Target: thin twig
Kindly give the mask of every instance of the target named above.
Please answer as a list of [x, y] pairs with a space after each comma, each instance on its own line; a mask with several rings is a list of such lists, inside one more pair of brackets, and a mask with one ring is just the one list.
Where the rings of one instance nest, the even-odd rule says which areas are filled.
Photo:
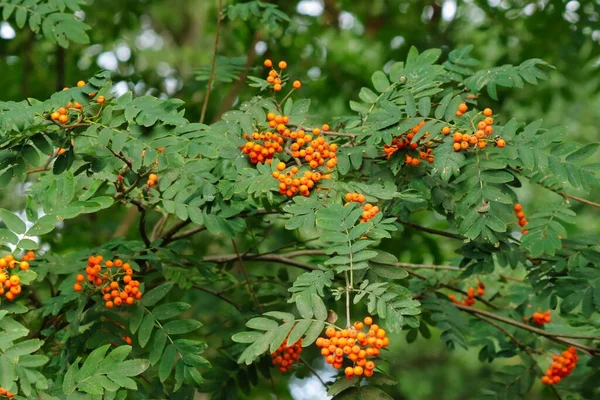
[[563, 194], [568, 198], [572, 199], [579, 202], [597, 207], [600, 207], [600, 203], [595, 202], [582, 198], [569, 194], [565, 194], [567, 193]]
[[422, 226], [418, 224], [411, 222], [406, 221], [402, 221], [398, 219], [398, 222], [406, 226], [429, 233], [454, 239], [461, 240], [466, 239], [461, 235], [450, 232], [435, 229]]
[[261, 254], [248, 253], [244, 254], [227, 254], [204, 257], [203, 261], [208, 262], [213, 262], [218, 264], [227, 263], [235, 260], [241, 258], [244, 260], [253, 261], [268, 261], [275, 262], [297, 267], [309, 271], [316, 270], [317, 268], [305, 263], [291, 259], [286, 254], [282, 255], [270, 254]]
[[350, 292], [352, 289], [350, 285], [349, 277], [348, 275], [348, 271], [345, 271], [345, 276], [346, 288], [345, 286], [346, 292], [346, 323], [347, 321], [346, 327], [349, 328], [351, 327], [350, 305]]
[[530, 348], [522, 343], [511, 333], [503, 327], [498, 324], [492, 320], [477, 314], [475, 316], [479, 319], [485, 322], [499, 330], [503, 333], [518, 347], [530, 354], [534, 353], [541, 354], [542, 352], [538, 350]]
[[255, 302], [259, 309], [261, 313], [264, 311], [262, 306], [258, 300], [254, 291], [246, 268], [236, 243], [235, 240], [232, 240], [232, 244], [237, 255], [239, 263], [241, 269], [244, 274], [248, 290], [251, 296]]
[[533, 327], [512, 319], [508, 318], [486, 311], [467, 306], [456, 304], [453, 305], [462, 311], [464, 311], [473, 314], [477, 314], [523, 329], [547, 338], [553, 341], [575, 347], [593, 356], [600, 356], [600, 349], [588, 346], [565, 338], [558, 334], [554, 334], [538, 328]]
[[311, 365], [302, 357], [300, 357], [300, 360], [309, 370], [320, 382], [327, 390], [328, 387], [321, 377], [319, 375]]
[[151, 235], [151, 239], [152, 241], [157, 239], [162, 232], [163, 229], [169, 217], [169, 214], [164, 214], [157, 222], [153, 228]]
[[[451, 285], [443, 283], [441, 283], [437, 286], [441, 287], [446, 288], [455, 292], [460, 293], [466, 296], [467, 296], [467, 292], [464, 291], [460, 289], [456, 288]], [[475, 300], [476, 299], [482, 303], [493, 309], [499, 309], [495, 305], [490, 302], [479, 296], [475, 296]], [[406, 271], [409, 275], [410, 275], [414, 276], [422, 280], [429, 280], [426, 276], [419, 274], [410, 269]]]
[[204, 122], [209, 100], [213, 85], [214, 81], [215, 70], [220, 36], [221, 22], [222, 0], [218, 0], [218, 6], [217, 25], [216, 29], [212, 60], [208, 83], [200, 118], [200, 123]]
[[219, 293], [210, 289], [197, 285], [193, 285], [194, 288], [202, 291], [212, 295], [222, 300], [236, 308], [237, 310], [241, 312], [242, 311], [241, 307], [236, 304], [235, 302]]
[[139, 231], [143, 241], [146, 246], [146, 248], [150, 248], [151, 246], [151, 242], [148, 237], [146, 230], [147, 209], [139, 209], [140, 212], [141, 210], [141, 216], [139, 224]]

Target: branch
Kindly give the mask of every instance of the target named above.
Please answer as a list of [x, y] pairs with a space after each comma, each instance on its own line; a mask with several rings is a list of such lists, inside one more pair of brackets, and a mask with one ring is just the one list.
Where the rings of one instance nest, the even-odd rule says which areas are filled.
[[504, 328], [492, 320], [479, 315], [474, 315], [479, 319], [489, 324], [499, 330], [503, 333], [516, 345], [523, 350], [529, 354], [535, 353], [540, 354], [543, 353], [538, 350], [529, 348], [518, 340], [514, 335]]
[[[285, 255], [265, 254], [266, 255], [248, 253], [246, 254], [240, 254], [241, 260], [256, 261], [267, 261], [285, 264], [297, 267], [309, 271], [316, 270], [317, 268], [305, 263], [288, 258], [289, 253]], [[239, 258], [237, 254], [223, 254], [225, 255], [207, 256], [202, 261], [218, 263], [218, 264], [231, 262]]]
[[246, 282], [248, 291], [262, 314], [264, 312], [263, 308], [258, 299], [252, 287], [249, 276], [244, 264], [235, 240], [232, 239], [232, 244], [235, 250], [239, 263], [239, 265], [245, 277]]
[[156, 240], [161, 233], [168, 219], [169, 215], [170, 214], [164, 214], [157, 222], [153, 228], [151, 235], [151, 241]]
[[164, 245], [170, 243], [173, 236], [180, 230], [191, 223], [191, 219], [188, 219], [184, 221], [179, 221], [176, 223], [169, 229], [164, 233], [162, 237], [162, 241], [161, 245]]
[[236, 308], [240, 313], [243, 310], [237, 304], [228, 298], [217, 292], [207, 288], [197, 285], [193, 285], [194, 288], [202, 291], [212, 295], [222, 300]]
[[495, 320], [538, 334], [558, 343], [569, 345], [579, 349], [593, 356], [600, 356], [600, 349], [592, 347], [570, 340], [565, 339], [563, 335], [550, 333], [544, 330], [530, 326], [520, 322], [486, 311], [470, 307], [457, 304], [454, 304], [459, 310], [467, 312], [471, 314], [483, 316]]
[[315, 370], [304, 358], [300, 357], [299, 359], [309, 370], [320, 382], [327, 390], [328, 387], [321, 377], [319, 375]]
[[[450, 285], [444, 283], [440, 283], [438, 287], [443, 287], [456, 292], [464, 295], [467, 296], [466, 292], [460, 289], [458, 289]], [[499, 308], [490, 302], [479, 296], [475, 296], [475, 300], [476, 299], [482, 303], [493, 309], [497, 309]], [[410, 275], [414, 276], [422, 280], [427, 280], [429, 279], [425, 276], [421, 275], [411, 270], [405, 271]]]
[[454, 239], [461, 240], [466, 239], [461, 235], [450, 232], [435, 229], [422, 226], [415, 223], [410, 222], [406, 221], [402, 221], [398, 218], [398, 222], [406, 226], [429, 233]]
[[568, 198], [585, 204], [590, 205], [597, 207], [600, 207], [600, 203], [595, 202], [582, 198], [569, 194], [565, 193], [564, 196]]
[[[174, 241], [187, 237], [191, 236], [196, 233], [204, 230], [207, 228], [203, 225], [192, 229], [179, 235], [175, 236], [182, 228], [188, 225], [192, 222], [189, 218], [188, 220], [178, 222], [171, 227], [167, 232], [163, 234], [162, 239], [160, 246], [163, 246]], [[243, 213], [233, 216], [230, 218], [239, 217], [244, 218], [256, 215], [264, 215], [271, 214], [276, 212], [265, 210], [257, 210]]]
[[211, 91], [214, 82], [214, 78], [218, 49], [220, 36], [221, 22], [222, 0], [218, 0], [218, 8], [217, 25], [216, 29], [212, 60], [210, 73], [206, 92], [204, 102], [201, 113], [200, 123], [204, 123], [205, 116], [207, 109]]
[[126, 236], [131, 226], [135, 221], [138, 211], [135, 207], [132, 207], [127, 210], [127, 213], [122, 220], [120, 224], [117, 228], [113, 233], [112, 238], [118, 238], [116, 237]]
[[139, 208], [140, 213], [141, 211], [141, 216], [138, 228], [143, 241], [146, 246], [146, 248], [150, 248], [151, 246], [151, 242], [148, 237], [146, 230], [146, 226], [147, 210], [143, 208]]

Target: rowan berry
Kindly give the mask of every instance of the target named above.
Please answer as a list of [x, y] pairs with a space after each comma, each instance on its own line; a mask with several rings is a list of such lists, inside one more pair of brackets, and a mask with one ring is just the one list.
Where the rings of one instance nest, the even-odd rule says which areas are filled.
[[86, 85], [85, 81], [81, 80], [77, 82], [77, 87], [79, 87], [80, 88], [85, 86]]
[[278, 65], [280, 69], [286, 69], [287, 67], [287, 63], [284, 61], [280, 61]]
[[297, 80], [295, 80], [292, 85], [294, 89], [299, 89], [303, 86], [302, 85], [301, 81]]
[[274, 84], [273, 89], [277, 92], [281, 91], [282, 89], [282, 85], [280, 84]]
[[100, 95], [96, 100], [98, 104], [102, 104], [104, 103], [106, 99], [105, 100], [105, 96]]
[[271, 68], [273, 65], [272, 61], [270, 59], [266, 59], [264, 62], [264, 66], [268, 68]]
[[506, 143], [504, 139], [498, 139], [496, 142], [497, 147], [502, 148], [504, 148], [506, 145]]
[[492, 113], [492, 109], [488, 108], [485, 108], [483, 112], [484, 116], [489, 117], [491, 116], [493, 112]]
[[59, 121], [61, 124], [65, 124], [67, 123], [69, 119], [67, 115], [60, 115], [59, 117]]
[[467, 105], [464, 102], [460, 104], [458, 108], [458, 111], [462, 113], [466, 112], [468, 109]]
[[553, 361], [550, 367], [546, 371], [544, 377], [540, 378], [543, 384], [550, 385], [560, 383], [561, 379], [569, 376], [575, 368], [579, 359], [575, 348], [570, 346], [567, 350], [562, 352], [560, 356], [556, 355], [552, 356]]
[[446, 126], [442, 128], [442, 132], [445, 136], [446, 135], [450, 134], [451, 130], [448, 126]]

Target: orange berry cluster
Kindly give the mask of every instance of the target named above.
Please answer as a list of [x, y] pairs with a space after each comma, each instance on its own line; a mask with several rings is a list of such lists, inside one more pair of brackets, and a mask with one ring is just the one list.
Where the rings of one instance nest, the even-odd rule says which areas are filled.
[[471, 286], [467, 291], [467, 296], [465, 300], [461, 302], [457, 300], [455, 295], [451, 294], [447, 297], [455, 304], [467, 306], [471, 306], [476, 303], [475, 298], [476, 295], [482, 297], [485, 293], [485, 286], [482, 282], [478, 281], [478, 285], [477, 289]]
[[348, 203], [352, 202], [363, 203], [365, 200], [365, 196], [362, 194], [349, 192], [345, 194], [345, 198]]
[[17, 295], [21, 293], [22, 289], [20, 283], [21, 281], [19, 276], [15, 274], [11, 275], [9, 271], [14, 269], [18, 266], [20, 270], [28, 270], [30, 266], [28, 261], [34, 260], [35, 255], [31, 250], [22, 257], [22, 261], [17, 261], [12, 254], [10, 254], [4, 257], [0, 258], [0, 296], [4, 295], [5, 298], [10, 301], [14, 300]]
[[[491, 136], [494, 130], [493, 125], [494, 121], [492, 117], [492, 110], [489, 108], [485, 108], [483, 112], [484, 118], [478, 122], [476, 130], [473, 135], [466, 133], [462, 133], [458, 132], [454, 133], [453, 138], [454, 142], [453, 147], [454, 151], [466, 150], [473, 146], [483, 150], [487, 145], [486, 136]], [[496, 146], [502, 148], [506, 146], [506, 143], [504, 139], [499, 138], [495, 140]], [[441, 132], [446, 135], [450, 133], [450, 129], [446, 126]]]
[[462, 102], [458, 107], [456, 114], [457, 117], [462, 117], [463, 114], [468, 111], [468, 107], [466, 103]]
[[560, 356], [556, 355], [552, 355], [553, 362], [545, 374], [541, 379], [542, 383], [548, 385], [552, 385], [560, 383], [561, 379], [570, 375], [575, 368], [579, 359], [579, 358], [574, 347], [569, 347], [565, 352], [564, 350]]
[[[35, 260], [35, 253], [32, 251], [28, 251], [27, 253], [22, 256], [21, 260], [24, 261], [31, 261]], [[25, 270], [28, 269], [28, 265], [27, 268], [24, 268]]]
[[16, 395], [1, 387], [0, 388], [0, 397], [11, 398], [12, 398]]
[[[280, 71], [278, 72], [274, 69], [272, 60], [268, 59], [264, 61], [264, 66], [271, 69], [266, 79], [268, 83], [272, 85], [272, 89], [276, 92], [278, 92], [282, 90], [285, 79], [283, 76], [283, 71], [288, 67], [287, 62], [281, 60], [278, 64]], [[295, 80], [292, 84], [293, 89], [301, 89], [302, 85], [301, 81]]]
[[381, 349], [389, 345], [389, 339], [386, 335], [386, 331], [373, 324], [372, 317], [365, 317], [364, 322], [364, 326], [371, 326], [367, 332], [363, 332], [363, 322], [358, 321], [354, 323], [354, 326], [348, 329], [337, 330], [332, 327], [327, 328], [325, 332], [327, 338], [321, 337], [317, 339], [316, 344], [321, 349], [321, 353], [325, 358], [325, 362], [337, 369], [342, 368], [345, 358], [351, 362], [352, 366], [347, 366], [344, 370], [346, 377], [350, 379], [354, 376], [360, 376], [364, 374], [367, 377], [372, 376], [375, 367], [375, 363], [367, 358], [379, 355]]
[[[283, 152], [283, 145], [284, 139], [276, 132], [266, 132], [262, 133], [254, 132], [252, 135], [244, 134], [244, 138], [249, 141], [241, 148], [243, 153], [249, 155], [251, 163], [256, 164], [265, 162], [270, 165], [275, 153]], [[283, 123], [283, 121], [289, 121], [288, 117], [277, 116], [277, 120], [282, 122], [281, 123], [277, 123], [273, 113], [269, 113], [268, 117], [274, 116], [270, 123], [270, 127], [277, 129], [278, 132], [288, 130]], [[256, 142], [260, 140], [262, 144]]]
[[151, 187], [155, 185], [158, 181], [158, 177], [156, 174], [152, 173], [151, 173], [148, 178], [147, 183], [148, 186]]
[[551, 322], [550, 310], [548, 310], [544, 312], [536, 312], [532, 315], [532, 319], [538, 326], [542, 326], [547, 323]]
[[[294, 132], [289, 132], [289, 136], [293, 141], [291, 145], [292, 156], [296, 158], [304, 159], [313, 170], [323, 165], [330, 169], [334, 168], [337, 164], [337, 157], [336, 153], [338, 149], [338, 144], [327, 142], [324, 137], [320, 136], [322, 132], [326, 132], [330, 130], [329, 125], [324, 124], [321, 129], [317, 128], [312, 128], [312, 135], [306, 133], [302, 128]], [[284, 131], [283, 136], [288, 137]]]
[[[85, 283], [91, 289], [99, 290], [104, 293], [103, 298], [106, 308], [111, 308], [125, 304], [132, 305], [135, 301], [142, 299], [142, 292], [139, 290], [140, 282], [132, 279], [133, 271], [130, 265], [117, 258], [117, 259], [105, 261], [102, 255], [88, 257], [88, 264], [86, 268], [87, 282], [83, 274], [76, 275], [76, 282], [73, 287], [76, 292], [82, 291]], [[104, 261], [105, 272], [102, 272], [102, 262]], [[121, 283], [123, 287], [121, 290]]]
[[287, 347], [287, 338], [279, 347], [275, 352], [271, 353], [272, 360], [272, 364], [279, 367], [278, 368], [281, 373], [289, 372], [293, 364], [298, 361], [303, 350], [302, 347], [302, 339], [299, 340], [291, 346]]
[[[68, 103], [65, 107], [61, 107], [51, 113], [50, 114], [50, 119], [63, 125], [67, 124], [70, 120], [73, 114], [69, 114], [69, 111], [78, 110], [75, 112], [82, 112], [84, 107], [76, 101]], [[101, 95], [96, 98], [96, 102], [99, 104], [103, 104], [106, 100], [104, 96]], [[85, 86], [86, 82], [82, 80], [77, 82], [77, 87], [81, 88]], [[90, 98], [96, 97], [96, 92], [88, 94]], [[62, 89], [65, 91], [70, 88], [66, 87]]]
[[[521, 204], [517, 203], [516, 205], [515, 203], [514, 210], [516, 215], [518, 219], [518, 223], [520, 227], [524, 227], [526, 226], [528, 222], [525, 217], [525, 213], [523, 212], [523, 208]], [[521, 234], [524, 234], [528, 233], [528, 229], [523, 229]]]
[[405, 155], [406, 159], [405, 160], [406, 165], [418, 166], [420, 164], [420, 160], [426, 160], [430, 163], [434, 163], [434, 157], [431, 153], [433, 149], [428, 147], [430, 143], [428, 139], [430, 135], [427, 131], [420, 140], [416, 142], [411, 142], [414, 136], [421, 128], [425, 124], [425, 120], [413, 127], [407, 134], [402, 134], [393, 139], [391, 145], [384, 145], [384, 151], [387, 155], [388, 160], [396, 152], [405, 147], [411, 150], [415, 150], [421, 147], [421, 151], [419, 151], [419, 157], [413, 157], [408, 154]]
[[315, 187], [316, 183], [323, 179], [329, 179], [331, 175], [324, 175], [318, 172], [305, 171], [302, 177], [296, 178], [300, 168], [295, 166], [291, 167], [289, 171], [284, 173], [286, 166], [284, 162], [279, 162], [276, 167], [278, 171], [273, 171], [272, 176], [279, 181], [279, 193], [291, 197], [297, 194], [299, 194], [306, 197], [310, 195], [310, 191]]
[[[378, 212], [380, 211], [378, 206], [375, 206], [369, 203], [366, 203], [360, 207], [364, 210], [362, 214], [360, 223], [364, 223], [375, 217]], [[365, 200], [365, 196], [362, 194], [349, 192], [345, 194], [345, 198], [347, 202], [346, 205], [352, 202], [363, 203]]]

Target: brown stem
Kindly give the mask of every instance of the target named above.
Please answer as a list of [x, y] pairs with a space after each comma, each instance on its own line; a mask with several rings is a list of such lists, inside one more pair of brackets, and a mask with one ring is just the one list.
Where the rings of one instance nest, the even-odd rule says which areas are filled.
[[422, 226], [415, 223], [406, 221], [402, 221], [398, 219], [398, 222], [406, 226], [428, 233], [446, 237], [459, 240], [464, 240], [465, 238], [461, 235], [450, 232], [435, 229]]
[[571, 340], [565, 339], [562, 335], [550, 333], [541, 329], [533, 327], [517, 321], [486, 311], [470, 307], [457, 304], [453, 305], [461, 310], [471, 314], [483, 316], [495, 320], [532, 332], [556, 342], [577, 348], [593, 356], [600, 356], [600, 349], [588, 346]]
[[208, 83], [200, 118], [200, 123], [204, 122], [205, 117], [212, 88], [214, 81], [214, 77], [220, 36], [221, 22], [222, 0], [218, 0], [217, 26], [216, 29], [212, 60]]
[[595, 207], [600, 207], [600, 203], [595, 202], [582, 198], [569, 194], [564, 193], [566, 197], [585, 204], [594, 206]]
[[130, 207], [127, 212], [127, 213], [122, 220], [120, 224], [114, 232], [111, 238], [118, 238], [116, 237], [126, 236], [129, 230], [135, 221], [138, 211], [135, 207]]
[[222, 300], [236, 308], [237, 310], [241, 312], [242, 310], [240, 306], [230, 299], [217, 292], [212, 290], [198, 285], [193, 285], [194, 288], [202, 291], [212, 295]]
[[247, 270], [244, 265], [243, 260], [236, 243], [235, 240], [232, 240], [232, 244], [236, 253], [239, 263], [239, 265], [244, 275], [249, 293], [258, 307], [261, 313], [264, 312], [263, 308], [258, 299], [253, 289]]

